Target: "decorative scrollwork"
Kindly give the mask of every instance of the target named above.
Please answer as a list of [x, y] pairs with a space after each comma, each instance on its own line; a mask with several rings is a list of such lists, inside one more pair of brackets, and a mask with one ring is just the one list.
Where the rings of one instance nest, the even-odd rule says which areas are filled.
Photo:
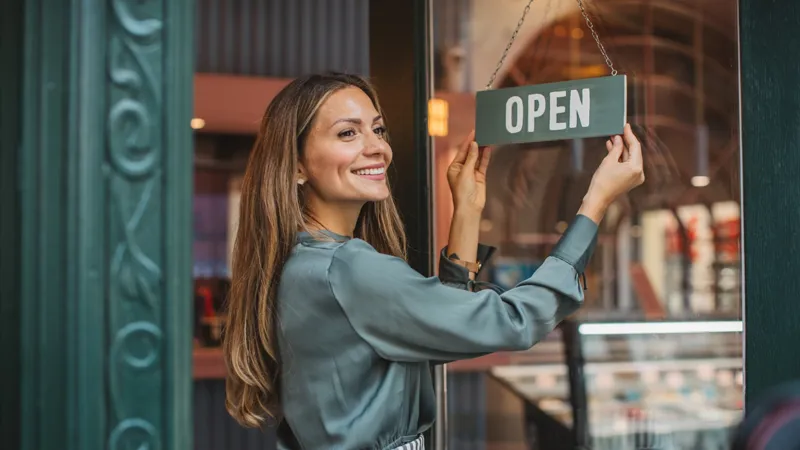
[[[161, 245], [152, 245], [152, 238], [165, 239], [160, 233], [162, 228], [161, 169], [163, 133], [161, 122], [161, 86], [164, 0], [108, 0], [107, 11], [109, 16], [108, 75], [110, 83], [108, 113], [105, 126], [107, 137], [107, 163], [105, 167], [111, 204], [109, 209], [113, 252], [110, 270], [110, 325], [112, 337], [108, 362], [110, 407], [116, 421], [108, 438], [108, 449], [160, 450], [161, 442], [157, 418], [147, 416], [146, 412], [154, 409], [142, 405], [161, 401], [164, 397], [162, 386], [162, 332], [159, 326], [163, 286], [161, 263]], [[129, 389], [134, 383], [138, 389]]]
[[130, 449], [143, 450], [160, 450], [160, 437], [157, 429], [149, 422], [138, 418], [121, 420], [110, 434], [108, 448], [111, 450], [126, 450]]
[[[130, 0], [111, 0], [111, 4], [117, 20], [118, 20], [127, 33], [140, 38], [151, 37], [162, 30], [162, 21], [156, 18], [148, 18], [142, 19], [135, 17], [131, 10]], [[139, 5], [142, 10], [147, 3], [151, 4], [155, 3], [157, 8], [162, 9], [161, 1], [149, 0], [151, 1], [139, 1], [135, 2], [143, 5]]]
[[154, 371], [160, 367], [162, 332], [153, 322], [139, 321], [124, 326], [117, 332], [111, 346], [111, 355], [110, 360], [111, 368], [109, 380], [109, 389], [111, 404], [116, 415], [123, 420], [127, 416], [126, 399], [123, 387], [126, 379], [141, 378], [143, 372]]
[[[158, 161], [158, 155], [152, 143], [152, 129], [146, 108], [142, 103], [129, 98], [123, 98], [113, 106], [110, 112], [108, 124], [109, 146], [111, 161], [117, 171], [131, 178], [137, 178], [151, 174]], [[127, 118], [132, 126], [132, 131], [125, 136], [121, 134]]]
[[[160, 345], [162, 336], [161, 331], [154, 323], [141, 321], [132, 323], [125, 326], [118, 331], [113, 342], [111, 354], [113, 359], [123, 363], [128, 367], [138, 370], [145, 370], [153, 367], [158, 363], [160, 352]], [[138, 350], [143, 354], [138, 355], [134, 353]], [[134, 349], [137, 344], [140, 348]]]

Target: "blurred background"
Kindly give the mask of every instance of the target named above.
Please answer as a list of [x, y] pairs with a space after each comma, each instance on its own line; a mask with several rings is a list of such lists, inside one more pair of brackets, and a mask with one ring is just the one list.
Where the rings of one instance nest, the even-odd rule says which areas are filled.
[[[13, 354], [3, 372], [2, 431], [12, 448], [115, 448], [276, 449], [274, 429], [244, 430], [229, 417], [224, 406], [225, 366], [219, 349], [244, 169], [266, 104], [295, 76], [331, 70], [366, 75], [377, 85], [392, 133], [395, 156], [393, 187], [408, 228], [412, 266], [427, 276], [435, 274], [438, 250], [446, 244], [452, 204], [444, 173], [459, 143], [475, 125], [475, 94], [486, 86], [527, 4], [528, 0], [280, 0], [14, 1], [1, 6], [4, 70], [2, 76], [2, 202], [7, 207], [2, 224], [2, 338]], [[617, 71], [628, 76], [628, 118], [643, 144], [647, 182], [613, 205], [601, 226], [597, 249], [586, 273], [586, 306], [532, 349], [452, 363], [436, 372], [441, 404], [439, 423], [428, 441], [435, 449], [495, 450], [626, 449], [701, 450], [729, 449], [745, 404], [743, 348], [771, 350], [752, 353], [756, 391], [800, 375], [791, 346], [796, 340], [793, 269], [784, 263], [793, 251], [780, 243], [796, 234], [796, 221], [780, 216], [800, 204], [800, 193], [782, 194], [795, 178], [792, 169], [767, 165], [767, 159], [795, 154], [796, 135], [779, 133], [772, 156], [742, 153], [743, 126], [762, 138], [782, 126], [774, 117], [795, 117], [800, 104], [793, 93], [800, 78], [771, 47], [770, 20], [786, 16], [774, 33], [785, 33], [800, 21], [799, 9], [758, 8], [749, 0], [583, 0], [551, 0], [535, 0], [494, 83], [495, 89], [610, 75], [610, 70], [593, 37], [587, 16]], [[528, 277], [548, 255], [578, 209], [595, 168], [605, 154], [604, 138], [499, 146], [493, 154], [480, 240], [499, 249], [480, 277], [505, 289]], [[747, 310], [756, 331], [743, 342], [743, 265], [747, 256], [756, 268], [748, 280], [773, 306]], [[744, 253], [742, 236], [743, 194], [751, 199], [745, 212], [760, 240]], [[752, 105], [767, 99], [780, 113], [754, 105], [749, 116], [739, 112], [742, 89], [750, 89]], [[747, 84], [741, 86], [740, 53], [751, 65]], [[750, 158], [754, 175], [743, 186], [741, 162]], [[748, 40], [740, 39], [740, 23], [750, 23]], [[779, 47], [787, 51], [798, 38], [788, 37]]]
[[[609, 0], [586, 3], [588, 14], [615, 67], [629, 77], [628, 114], [645, 145], [647, 183], [614, 206], [603, 224], [598, 247], [587, 274], [586, 306], [576, 318], [585, 362], [583, 370], [591, 435], [596, 449], [653, 448], [724, 449], [742, 410], [739, 135], [736, 0]], [[195, 127], [194, 267], [199, 337], [204, 362], [217, 357], [215, 333], [203, 325], [217, 319], [229, 269], [229, 256], [236, 224], [240, 180], [259, 117], [270, 97], [293, 76], [329, 69], [369, 74], [369, 1], [224, 2], [198, 1]], [[572, 427], [570, 388], [563, 338], [558, 331], [528, 352], [503, 354], [447, 365], [449, 432], [451, 449], [572, 449], [561, 436]], [[531, 274], [547, 256], [579, 206], [595, 168], [604, 154], [604, 138], [499, 147], [494, 153], [489, 178], [489, 198], [482, 226], [482, 241], [501, 248], [483, 273], [485, 279], [508, 289]], [[454, 154], [454, 148], [475, 125], [475, 92], [484, 88], [527, 2], [516, 0], [432, 0], [433, 93], [429, 110], [429, 133], [432, 137], [435, 249], [446, 244], [452, 206], [444, 172]], [[575, 0], [542, 0], [534, 2], [494, 86], [508, 87], [608, 75], [609, 71]], [[222, 437], [214, 432], [223, 416], [221, 370], [214, 372], [196, 370], [196, 403], [211, 413], [197, 432]], [[647, 324], [660, 321], [658, 332]]]

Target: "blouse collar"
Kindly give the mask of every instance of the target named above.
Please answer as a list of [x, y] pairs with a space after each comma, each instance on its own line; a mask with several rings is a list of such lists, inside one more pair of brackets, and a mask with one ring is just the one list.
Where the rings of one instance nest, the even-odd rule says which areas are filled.
[[298, 232], [297, 237], [297, 241], [305, 243], [310, 242], [314, 242], [327, 241], [326, 237], [331, 239], [337, 242], [345, 242], [351, 239], [351, 237], [338, 234], [333, 232], [329, 230], [317, 230], [312, 233], [306, 231], [302, 231]]

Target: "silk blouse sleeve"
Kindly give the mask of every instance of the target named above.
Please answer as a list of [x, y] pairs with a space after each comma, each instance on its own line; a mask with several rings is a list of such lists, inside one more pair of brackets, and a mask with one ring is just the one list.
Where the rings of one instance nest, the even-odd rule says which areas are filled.
[[[584, 297], [580, 278], [596, 244], [597, 225], [585, 216], [577, 215], [551, 254], [531, 277], [502, 294], [489, 290], [473, 292], [456, 287], [463, 274], [451, 281], [433, 277], [423, 277], [401, 259], [379, 253], [367, 243], [358, 239], [350, 240], [335, 250], [328, 273], [329, 284], [333, 295], [339, 303], [354, 330], [383, 358], [396, 361], [419, 361], [467, 359], [503, 350], [511, 351], [528, 349], [545, 336], [562, 320], [581, 306]], [[466, 269], [454, 264], [450, 270]]]
[[[464, 290], [472, 290], [468, 269], [452, 261], [448, 256], [448, 248], [446, 247], [441, 250], [439, 257], [439, 266], [438, 277], [441, 283], [445, 285]], [[496, 247], [479, 244], [477, 250], [477, 261], [484, 265], [489, 261], [496, 250]]]

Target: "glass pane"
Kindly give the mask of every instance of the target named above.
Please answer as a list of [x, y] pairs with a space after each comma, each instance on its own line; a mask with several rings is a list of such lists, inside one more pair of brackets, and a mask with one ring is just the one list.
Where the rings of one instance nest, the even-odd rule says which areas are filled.
[[[582, 388], [586, 390], [586, 423], [592, 449], [728, 449], [729, 431], [741, 418], [742, 390], [739, 134], [736, 0], [584, 0], [585, 8], [615, 68], [628, 76], [628, 117], [643, 144], [647, 182], [613, 205], [601, 225], [598, 247], [586, 272], [586, 304], [574, 317], [529, 351], [497, 354], [447, 365], [450, 448], [568, 449], [574, 424], [583, 418], [572, 413]], [[548, 255], [579, 207], [595, 169], [605, 154], [603, 138], [496, 147], [490, 167], [488, 195], [482, 226], [482, 241], [499, 249], [480, 277], [508, 289], [531, 274]], [[434, 0], [435, 106], [431, 108], [431, 134], [435, 135], [437, 249], [445, 245], [453, 207], [444, 174], [458, 144], [475, 124], [475, 93], [485, 87], [525, 7], [526, 0]], [[575, 0], [536, 0], [495, 80], [495, 88], [604, 76], [611, 74]], [[569, 384], [570, 367], [584, 369], [580, 382]], [[585, 363], [568, 365], [565, 354], [583, 358]]]

